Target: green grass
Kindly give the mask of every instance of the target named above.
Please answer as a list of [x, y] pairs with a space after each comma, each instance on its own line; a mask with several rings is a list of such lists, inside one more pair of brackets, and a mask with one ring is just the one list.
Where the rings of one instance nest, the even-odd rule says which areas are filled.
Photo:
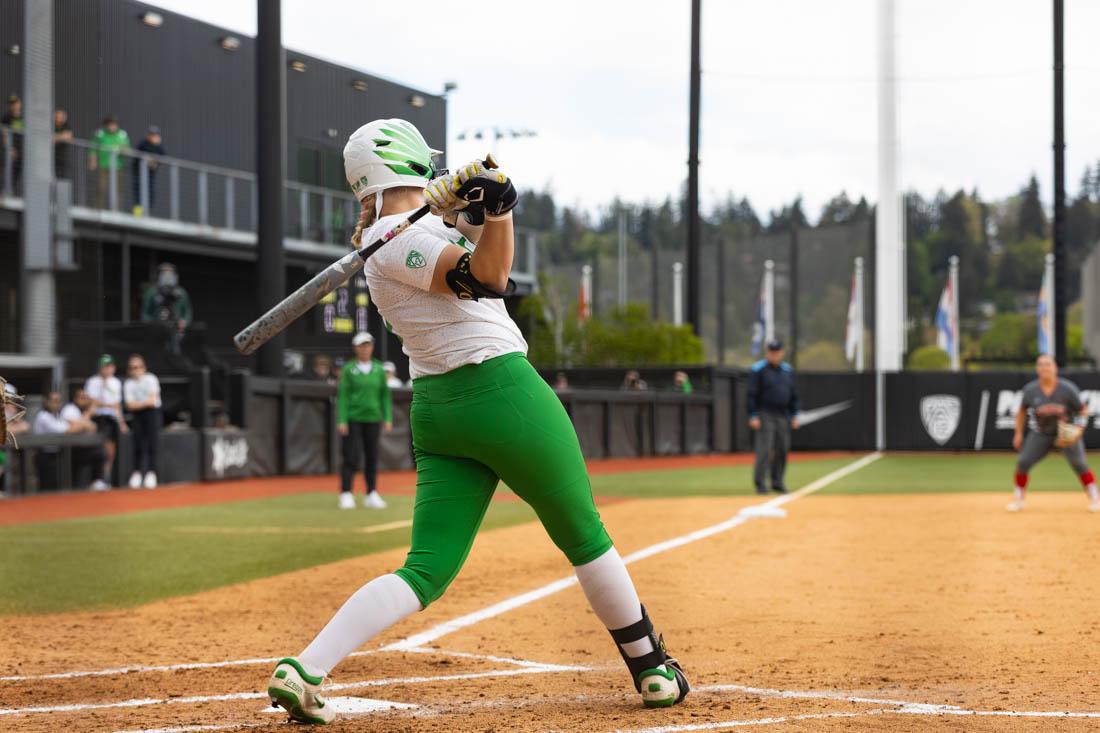
[[[390, 496], [387, 510], [338, 512], [333, 495], [312, 493], [187, 508], [161, 510], [114, 516], [0, 527], [0, 614], [31, 614], [134, 606], [170, 596], [183, 595], [408, 545], [410, 529], [403, 528], [367, 534], [361, 528], [410, 518], [412, 497]], [[828, 494], [878, 494], [952, 492], [1009, 492], [1015, 459], [1009, 454], [888, 456], [823, 490]], [[680, 470], [659, 470], [593, 476], [593, 488], [597, 495], [639, 497], [750, 495], [752, 491], [751, 465]], [[1036, 491], [1080, 491], [1078, 481], [1059, 456], [1052, 456], [1034, 469], [1031, 486]], [[793, 490], [851, 462], [850, 457], [791, 463], [786, 481]], [[533, 512], [520, 502], [496, 502], [490, 506], [483, 529], [535, 520]]]
[[[409, 527], [369, 534], [359, 531], [363, 526], [409, 519], [413, 497], [390, 496], [385, 511], [338, 511], [334, 494], [311, 493], [188, 508], [150, 511], [123, 515], [11, 526], [0, 530], [0, 614], [30, 614], [132, 606], [171, 596], [182, 595], [408, 545]], [[499, 502], [492, 504], [483, 524], [485, 529], [533, 520], [535, 514], [521, 502]]]
[[[1001, 453], [941, 455], [936, 454], [887, 456], [831, 485], [826, 491], [830, 494], [958, 493], [963, 492], [1001, 492], [1007, 496], [1011, 493], [1015, 468], [1015, 454]], [[1060, 455], [1050, 455], [1032, 470], [1028, 491], [1082, 491], [1077, 477]]]
[[[754, 493], [751, 465], [733, 466], [679, 470], [662, 470], [596, 475], [592, 477], [593, 490], [596, 495], [648, 498], [676, 496], [714, 496], [749, 495]], [[819, 460], [793, 462], [789, 464], [786, 479], [788, 488], [793, 490], [853, 461], [854, 456]]]

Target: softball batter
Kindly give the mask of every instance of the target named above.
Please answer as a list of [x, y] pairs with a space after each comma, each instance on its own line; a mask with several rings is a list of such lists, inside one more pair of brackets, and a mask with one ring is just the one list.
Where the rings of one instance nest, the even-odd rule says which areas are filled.
[[682, 701], [690, 689], [678, 662], [667, 655], [639, 599], [631, 579], [597, 513], [575, 430], [557, 397], [526, 360], [527, 344], [499, 298], [508, 290], [514, 250], [512, 215], [518, 196], [509, 178], [475, 160], [453, 175], [436, 176], [432, 151], [414, 126], [402, 120], [378, 120], [358, 129], [344, 148], [346, 175], [363, 208], [354, 243], [374, 240], [427, 202], [438, 217], [425, 217], [376, 252], [363, 269], [373, 299], [388, 324], [402, 338], [414, 384], [410, 418], [418, 474], [411, 546], [404, 566], [359, 588], [299, 656], [281, 659], [269, 681], [268, 693], [296, 722], [328, 723], [335, 715], [320, 693], [325, 676], [347, 655], [396, 622], [428, 606], [442, 595], [464, 562], [498, 482], [503, 481], [534, 509], [552, 540], [570, 561], [592, 609], [612, 635], [646, 707], [666, 707]]
[[[1042, 355], [1037, 359], [1036, 370], [1038, 377], [1023, 388], [1021, 404], [1017, 413], [1013, 446], [1019, 453], [1015, 476], [1014, 500], [1007, 506], [1008, 511], [1017, 512], [1024, 508], [1029, 472], [1055, 446], [1059, 431], [1059, 423], [1070, 421], [1079, 416], [1086, 416], [1088, 412], [1077, 387], [1072, 382], [1058, 377], [1057, 366], [1052, 356]], [[1100, 512], [1100, 496], [1094, 475], [1087, 463], [1083, 438], [1061, 448], [1062, 453], [1078, 477], [1089, 498], [1089, 511]], [[1024, 427], [1030, 422], [1031, 428], [1024, 439]]]

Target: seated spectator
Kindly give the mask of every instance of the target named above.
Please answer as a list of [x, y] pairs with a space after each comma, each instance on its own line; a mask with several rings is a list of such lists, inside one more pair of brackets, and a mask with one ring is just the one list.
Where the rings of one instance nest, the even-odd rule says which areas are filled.
[[[109, 484], [103, 480], [104, 462], [104, 449], [102, 445], [73, 447], [72, 456], [75, 487], [82, 488], [90, 482], [92, 491], [108, 490]], [[60, 416], [71, 424], [81, 426], [83, 432], [98, 432], [98, 426], [95, 421], [96, 405], [84, 388], [76, 388], [73, 394], [73, 400], [61, 409]]]
[[563, 391], [569, 389], [569, 382], [565, 372], [558, 372], [555, 377], [551, 387], [556, 391]]
[[98, 361], [98, 373], [86, 380], [84, 389], [94, 406], [93, 420], [100, 434], [104, 435], [106, 441], [103, 446], [104, 465], [101, 477], [108, 483], [112, 482], [114, 464], [120, 433], [128, 433], [128, 427], [123, 418], [122, 409], [123, 390], [121, 381], [115, 376], [116, 366], [110, 354], [103, 354]]
[[96, 207], [103, 209], [112, 203], [110, 197], [112, 171], [115, 178], [115, 190], [116, 199], [113, 203], [116, 208], [118, 204], [117, 198], [123, 190], [122, 180], [124, 168], [123, 157], [130, 147], [130, 141], [127, 132], [121, 129], [116, 118], [111, 114], [104, 119], [102, 127], [96, 130], [92, 139], [96, 149], [89, 154], [89, 169], [97, 171], [96, 192]]
[[391, 361], [387, 361], [382, 364], [386, 375], [387, 386], [390, 388], [400, 388], [404, 386], [404, 384], [397, 375], [396, 365]]
[[133, 354], [128, 361], [128, 376], [123, 386], [125, 407], [132, 416], [133, 470], [129, 482], [130, 489], [142, 488], [153, 489], [157, 487], [157, 454], [160, 430], [162, 426], [160, 385], [157, 377], [147, 371], [145, 360], [141, 355]]
[[336, 381], [332, 372], [332, 361], [331, 357], [322, 354], [318, 354], [313, 357], [311, 365], [311, 375], [314, 380], [324, 382], [331, 385], [335, 385]]
[[159, 162], [154, 156], [165, 156], [165, 149], [162, 143], [160, 127], [151, 124], [144, 138], [137, 147], [138, 151], [147, 154], [133, 158], [132, 182], [134, 201], [132, 213], [136, 216], [143, 216], [146, 212], [142, 205], [141, 190], [141, 170], [143, 163], [147, 168], [148, 208], [152, 209], [155, 204], [155, 189], [156, 175]]
[[141, 320], [147, 322], [165, 322], [174, 324], [179, 332], [183, 332], [192, 319], [192, 304], [188, 293], [179, 283], [179, 277], [175, 266], [170, 263], [163, 263], [159, 266], [157, 279], [155, 283], [147, 287], [143, 295], [141, 310]]
[[[96, 431], [94, 424], [86, 420], [71, 423], [60, 415], [63, 400], [59, 392], [53, 391], [48, 394], [43, 407], [35, 417], [33, 431], [37, 434], [67, 434]], [[55, 446], [39, 448], [35, 457], [40, 489], [60, 488], [59, 470], [60, 448]], [[102, 465], [102, 456], [96, 454], [93, 458], [93, 462]], [[74, 473], [76, 468], [76, 454], [73, 455]]]
[[72, 175], [69, 164], [71, 143], [73, 139], [73, 131], [68, 122], [68, 116], [66, 110], [58, 108], [54, 113], [54, 135], [53, 133], [55, 177], [59, 179], [69, 179]]
[[639, 391], [648, 389], [647, 383], [641, 379], [639, 372], [635, 370], [629, 370], [624, 377], [624, 381], [620, 389], [628, 391]]
[[693, 388], [687, 373], [683, 371], [674, 372], [673, 391], [691, 395]]

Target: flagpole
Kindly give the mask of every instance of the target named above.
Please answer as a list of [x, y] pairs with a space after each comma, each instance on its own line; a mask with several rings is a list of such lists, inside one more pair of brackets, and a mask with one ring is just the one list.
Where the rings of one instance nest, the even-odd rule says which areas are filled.
[[764, 337], [765, 345], [775, 339], [774, 328], [774, 262], [770, 259], [765, 261], [765, 330]]
[[855, 257], [856, 312], [856, 322], [858, 329], [856, 336], [856, 371], [861, 373], [864, 369], [864, 285], [863, 257]]
[[582, 321], [587, 319], [591, 316], [592, 310], [592, 287], [593, 269], [591, 265], [584, 265], [581, 269], [581, 306], [579, 316]]
[[681, 262], [673, 262], [673, 322], [675, 326], [683, 326], [683, 273], [684, 267]]
[[[1040, 297], [1042, 301], [1037, 309], [1038, 343], [1038, 353], [1043, 354], [1054, 355], [1056, 345], [1054, 339], [1054, 330], [1053, 325], [1055, 296], [1055, 254], [1048, 253], [1045, 257], [1044, 274], [1040, 290]], [[1046, 324], [1044, 324], [1044, 310], [1045, 312]]]
[[952, 332], [951, 353], [951, 367], [953, 371], [960, 371], [960, 345], [961, 339], [959, 315], [959, 291], [958, 286], [959, 256], [950, 256], [949, 261], [949, 284], [951, 291], [951, 311], [949, 315]]

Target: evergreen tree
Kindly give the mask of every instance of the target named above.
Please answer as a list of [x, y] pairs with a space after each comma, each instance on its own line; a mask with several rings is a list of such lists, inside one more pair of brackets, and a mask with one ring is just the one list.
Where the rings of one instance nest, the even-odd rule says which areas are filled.
[[1047, 221], [1040, 197], [1039, 187], [1036, 177], [1032, 175], [1027, 186], [1020, 194], [1021, 199], [1014, 239], [1021, 239], [1030, 235], [1040, 238], [1046, 237], [1047, 231]]

